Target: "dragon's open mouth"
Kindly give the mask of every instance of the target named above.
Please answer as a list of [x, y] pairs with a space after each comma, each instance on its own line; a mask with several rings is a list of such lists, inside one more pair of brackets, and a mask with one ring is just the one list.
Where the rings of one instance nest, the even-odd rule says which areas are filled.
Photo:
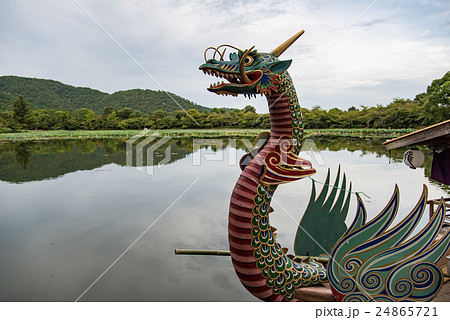
[[204, 67], [199, 68], [206, 74], [218, 77], [226, 80], [227, 82], [224, 81], [211, 84], [208, 90], [217, 94], [237, 96], [239, 92], [233, 92], [236, 90], [232, 90], [232, 87], [246, 87], [251, 86], [258, 82], [262, 78], [263, 72], [258, 70], [251, 72], [245, 74], [247, 78], [247, 82], [243, 80], [240, 74], [238, 73], [225, 72], [212, 68]]

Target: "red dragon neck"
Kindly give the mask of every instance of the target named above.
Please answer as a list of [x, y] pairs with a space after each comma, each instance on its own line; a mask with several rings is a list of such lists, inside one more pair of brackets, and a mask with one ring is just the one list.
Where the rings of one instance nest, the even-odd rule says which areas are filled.
[[[270, 211], [270, 200], [277, 185], [267, 185], [260, 180], [266, 154], [273, 152], [280, 138], [285, 137], [292, 139], [294, 146], [293, 153], [298, 154], [301, 147], [303, 132], [303, 126], [301, 113], [296, 94], [289, 76], [286, 72], [278, 85], [278, 93], [267, 95], [271, 122], [271, 131], [269, 140], [266, 144], [244, 169], [239, 178], [233, 191], [230, 203], [229, 220], [229, 243], [232, 261], [237, 275], [248, 291], [258, 298], [267, 301], [295, 300], [294, 290], [299, 284], [299, 271], [302, 267], [286, 257], [280, 246], [276, 241], [268, 220], [268, 215]], [[283, 265], [280, 269], [276, 270], [266, 264], [262, 266], [266, 258], [257, 258], [263, 248], [257, 248], [260, 239], [254, 235], [255, 232], [267, 234], [268, 239], [267, 248], [273, 252], [269, 254], [269, 260], [273, 255], [275, 264], [279, 263]], [[274, 279], [286, 282], [278, 287], [274, 283]], [[283, 274], [288, 274], [297, 278], [284, 279]], [[266, 272], [273, 272], [270, 276]]]

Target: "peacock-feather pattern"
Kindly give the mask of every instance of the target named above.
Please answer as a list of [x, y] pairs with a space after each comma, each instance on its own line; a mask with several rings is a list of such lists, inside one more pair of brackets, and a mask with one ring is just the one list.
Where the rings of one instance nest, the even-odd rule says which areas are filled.
[[417, 205], [403, 220], [393, 227], [388, 229], [395, 217], [398, 209], [399, 199], [399, 192], [396, 186], [393, 196], [380, 214], [366, 224], [366, 211], [359, 195], [357, 214], [353, 224], [340, 240], [336, 244], [332, 253], [332, 260], [328, 267], [328, 273], [334, 296], [341, 301], [429, 301], [433, 299], [441, 287], [443, 278], [442, 272], [436, 264], [443, 256], [450, 246], [450, 232], [446, 233], [439, 241], [435, 241], [445, 215], [445, 205], [442, 199], [437, 210], [426, 226], [413, 237], [408, 238], [419, 222], [425, 209], [427, 197], [427, 189], [425, 185], [423, 192]]

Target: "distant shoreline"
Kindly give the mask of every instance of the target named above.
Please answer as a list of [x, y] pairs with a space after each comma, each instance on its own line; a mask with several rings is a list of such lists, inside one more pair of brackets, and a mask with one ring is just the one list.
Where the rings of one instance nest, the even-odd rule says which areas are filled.
[[[53, 140], [59, 139], [63, 140], [84, 139], [128, 139], [143, 133], [143, 130], [73, 130], [37, 131], [28, 131], [13, 133], [0, 133], [0, 142], [13, 142], [30, 141]], [[145, 135], [156, 134], [173, 137], [211, 138], [230, 137], [256, 137], [260, 132], [271, 131], [267, 129], [169, 129], [165, 130], [149, 130], [145, 131]], [[322, 136], [348, 137], [367, 138], [378, 138], [383, 139], [394, 138], [414, 131], [414, 129], [363, 129], [305, 129], [305, 137]]]

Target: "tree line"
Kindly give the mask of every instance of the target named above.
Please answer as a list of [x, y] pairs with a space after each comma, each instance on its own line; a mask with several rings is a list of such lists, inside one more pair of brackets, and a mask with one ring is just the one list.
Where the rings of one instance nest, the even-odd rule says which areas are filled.
[[[255, 108], [249, 105], [242, 110], [221, 108], [214, 108], [207, 110], [189, 109], [185, 111], [180, 110], [170, 113], [162, 109], [158, 109], [150, 116], [143, 115], [140, 111], [128, 107], [122, 108], [106, 107], [100, 115], [88, 108], [81, 108], [72, 113], [68, 111], [39, 109], [31, 111], [24, 97], [20, 96], [13, 102], [12, 111], [0, 111], [0, 130], [74, 130], [130, 129], [209, 128], [270, 128], [270, 119], [269, 114], [257, 114]], [[379, 105], [374, 107], [363, 106], [350, 108], [346, 111], [336, 108], [325, 110], [318, 106], [309, 109], [302, 108], [303, 115], [306, 128], [414, 128], [430, 125], [450, 119], [450, 70], [440, 79], [434, 80], [425, 93], [418, 94], [414, 99], [396, 99], [386, 106]]]
[[241, 110], [235, 109], [231, 111], [224, 108], [214, 108], [209, 111], [200, 111], [196, 109], [180, 110], [170, 114], [166, 110], [159, 109], [150, 116], [144, 116], [139, 112], [127, 107], [118, 110], [112, 107], [105, 108], [102, 114], [98, 115], [88, 108], [77, 109], [73, 114], [69, 111], [51, 110], [30, 110], [26, 100], [20, 96], [14, 101], [12, 111], [0, 111], [0, 130], [4, 132], [20, 130], [88, 130], [141, 129], [146, 128], [150, 129], [191, 128], [240, 128], [263, 127], [270, 128], [270, 122], [269, 115], [258, 115], [253, 106], [248, 106]]

